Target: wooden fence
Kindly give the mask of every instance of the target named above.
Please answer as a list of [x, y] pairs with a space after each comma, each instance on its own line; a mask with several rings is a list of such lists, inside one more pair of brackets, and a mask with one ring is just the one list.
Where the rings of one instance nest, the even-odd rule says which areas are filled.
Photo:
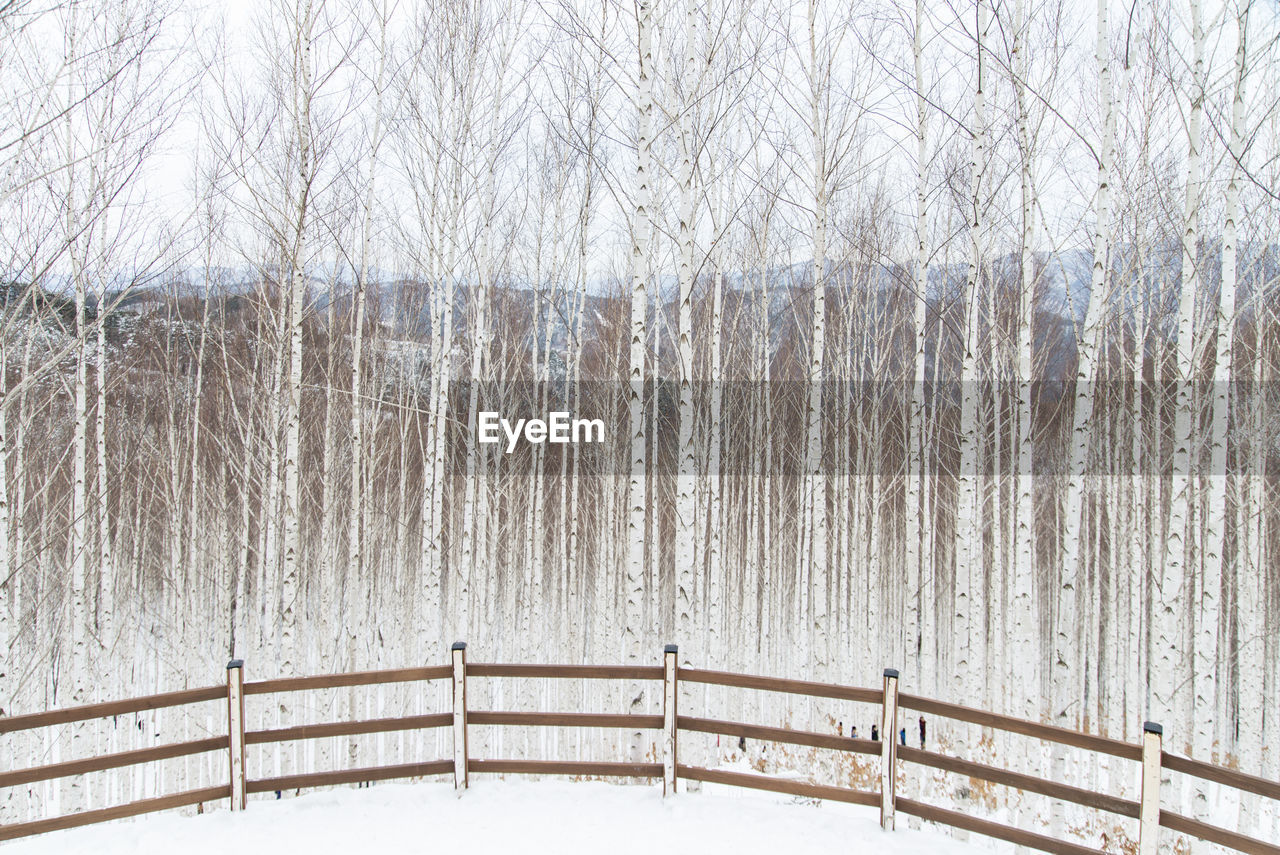
[[[0, 719], [0, 734], [226, 699], [226, 735], [0, 773], [0, 789], [209, 752], [228, 752], [228, 781], [224, 784], [29, 822], [0, 825], [0, 841], [228, 798], [231, 810], [244, 810], [247, 794], [436, 775], [452, 775], [456, 788], [468, 787], [470, 774], [522, 774], [661, 779], [665, 795], [675, 792], [677, 780], [709, 782], [880, 808], [882, 828], [893, 830], [896, 812], [1052, 853], [1096, 855], [1102, 851], [920, 801], [898, 791], [906, 777], [899, 773], [908, 765], [931, 768], [1040, 795], [1138, 821], [1139, 855], [1156, 855], [1163, 828], [1242, 852], [1280, 855], [1280, 846], [1180, 815], [1160, 807], [1161, 774], [1166, 770], [1280, 801], [1280, 783], [1164, 752], [1160, 725], [1147, 722], [1140, 745], [898, 692], [898, 672], [886, 669], [882, 687], [866, 688], [678, 667], [676, 647], [666, 646], [660, 666], [566, 666], [527, 664], [467, 664], [465, 643], [456, 643], [448, 665], [243, 682], [243, 662], [229, 662], [226, 684]], [[1141, 799], [1134, 801], [898, 743], [900, 708], [1131, 761], [1141, 773]], [[314, 724], [255, 731], [245, 729], [244, 696], [383, 684], [451, 680], [453, 710], [434, 714]], [[703, 684], [878, 705], [881, 741], [785, 728], [688, 716], [677, 709], [679, 683]], [[879, 757], [879, 790], [872, 791], [689, 765], [680, 762], [680, 733], [718, 734]], [[436, 728], [452, 729], [453, 757], [413, 763], [256, 778], [246, 766], [246, 747], [293, 741]], [[650, 681], [663, 684], [663, 715], [470, 710], [467, 701], [468, 680], [502, 678]], [[467, 735], [469, 726], [572, 727], [659, 731], [662, 763], [481, 759], [469, 757]]]

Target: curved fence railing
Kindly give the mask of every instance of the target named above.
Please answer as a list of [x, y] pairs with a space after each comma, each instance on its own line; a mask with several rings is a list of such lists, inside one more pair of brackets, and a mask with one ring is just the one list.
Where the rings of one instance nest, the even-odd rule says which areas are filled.
[[[1164, 752], [1160, 725], [1147, 722], [1140, 745], [898, 692], [898, 672], [886, 669], [882, 687], [868, 688], [678, 667], [675, 646], [665, 648], [662, 666], [567, 666], [532, 664], [467, 664], [465, 644], [453, 646], [450, 665], [243, 682], [242, 662], [229, 663], [227, 684], [0, 719], [0, 735], [132, 713], [225, 700], [227, 731], [225, 735], [0, 772], [0, 789], [211, 752], [227, 752], [227, 783], [0, 827], [0, 841], [164, 810], [228, 799], [232, 810], [244, 810], [248, 794], [450, 774], [457, 788], [469, 787], [470, 774], [522, 774], [662, 780], [664, 794], [674, 793], [678, 779], [749, 788], [879, 808], [882, 827], [893, 830], [896, 812], [1047, 852], [1069, 855], [1098, 855], [1105, 851], [925, 802], [922, 794], [904, 792], [910, 766], [932, 769], [1027, 792], [1136, 821], [1139, 855], [1155, 855], [1163, 835], [1185, 834], [1241, 852], [1280, 855], [1280, 846], [1163, 809], [1160, 802], [1163, 773], [1172, 772], [1280, 801], [1280, 783]], [[906, 709], [1137, 763], [1142, 796], [1136, 801], [904, 744], [899, 738], [899, 713]], [[431, 714], [299, 725], [273, 729], [245, 730], [244, 697], [347, 687], [448, 680], [452, 683], [452, 709]], [[687, 715], [677, 709], [681, 682], [878, 705], [881, 740], [853, 739], [840, 735]], [[681, 733], [722, 735], [878, 757], [878, 789], [868, 790], [685, 764], [680, 753]], [[452, 756], [415, 762], [257, 778], [246, 765], [246, 747], [325, 738], [448, 728], [452, 734]], [[527, 712], [470, 709], [467, 699], [468, 680], [506, 677], [646, 682], [662, 684], [662, 715], [567, 712]], [[661, 762], [534, 760], [472, 757], [468, 750], [468, 728], [480, 726], [603, 728], [660, 733]]]

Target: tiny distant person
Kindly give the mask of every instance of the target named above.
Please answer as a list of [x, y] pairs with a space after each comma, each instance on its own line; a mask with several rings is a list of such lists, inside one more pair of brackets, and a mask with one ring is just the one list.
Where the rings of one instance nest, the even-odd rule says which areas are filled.
[[870, 737], [872, 741], [879, 741], [879, 734], [878, 727], [873, 724], [871, 731], [871, 737]]
[[906, 740], [906, 732], [905, 727], [900, 729], [899, 737], [900, 735], [900, 744], [905, 747], [907, 743]]
[[844, 733], [843, 728], [843, 722], [839, 720], [837, 727], [837, 731], [838, 735], [842, 735], [842, 737]]
[[854, 739], [859, 739], [858, 729], [855, 724], [854, 726], [851, 726], [851, 731], [850, 736]]
[[739, 741], [739, 748], [742, 752], [746, 753], [746, 740], [745, 736], [740, 736]]
[[919, 719], [919, 731], [920, 747], [923, 751], [925, 747], [926, 741], [926, 723], [924, 718], [922, 715]]

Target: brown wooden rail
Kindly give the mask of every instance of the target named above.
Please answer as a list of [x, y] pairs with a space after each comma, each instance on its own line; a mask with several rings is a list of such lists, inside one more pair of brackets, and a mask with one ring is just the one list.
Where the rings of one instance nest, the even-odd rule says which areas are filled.
[[563, 775], [585, 777], [661, 778], [663, 771], [662, 764], [651, 763], [555, 761], [541, 760], [471, 759], [468, 763], [468, 769], [475, 772], [497, 774]]
[[637, 729], [662, 729], [663, 717], [659, 715], [574, 713], [504, 712], [500, 711], [468, 711], [468, 725], [546, 726], [553, 727], [581, 727]]
[[229, 742], [227, 735], [205, 739], [164, 745], [97, 756], [83, 759], [0, 773], [0, 787], [9, 787], [61, 778], [162, 760], [227, 749]]
[[878, 756], [882, 750], [878, 742], [835, 735], [733, 722], [683, 716], [677, 718], [677, 726], [680, 730], [743, 737], [772, 742], [830, 749]]
[[679, 778], [721, 784], [798, 796], [837, 801], [874, 807], [879, 805], [881, 798], [879, 793], [854, 790], [848, 788], [813, 784], [801, 781], [684, 765], [677, 766]]
[[[1150, 725], [1141, 745], [899, 692], [897, 671], [886, 671], [884, 687], [877, 689], [691, 668], [677, 668], [674, 647], [665, 650], [663, 666], [465, 663], [465, 645], [454, 645], [452, 664], [241, 682], [242, 662], [231, 663], [227, 685], [173, 692], [0, 719], [0, 734], [208, 701], [223, 701], [228, 717], [227, 735], [109, 754], [0, 773], [0, 787], [11, 787], [215, 751], [229, 751], [230, 783], [70, 815], [0, 826], [0, 840], [229, 798], [233, 809], [243, 808], [246, 794], [451, 774], [457, 787], [467, 787], [470, 773], [662, 779], [665, 792], [673, 792], [679, 778], [879, 807], [883, 825], [892, 829], [894, 811], [1039, 850], [1066, 855], [1096, 855], [1098, 850], [908, 798], [897, 793], [899, 761], [1010, 787], [1139, 821], [1141, 852], [1153, 852], [1160, 827], [1244, 852], [1280, 855], [1280, 847], [1159, 808], [1161, 768], [1273, 799], [1280, 799], [1280, 783], [1161, 751], [1161, 728]], [[1157, 782], [1134, 801], [936, 752], [895, 744], [899, 707], [1141, 763], [1144, 782]], [[880, 757], [882, 791], [869, 791], [676, 763], [679, 733], [719, 734]], [[879, 706], [885, 741], [858, 740], [840, 735], [675, 714], [678, 682], [775, 692]], [[244, 696], [447, 679], [453, 681], [453, 711], [356, 721], [342, 721], [245, 731]], [[451, 727], [455, 758], [253, 779], [245, 768], [245, 746]], [[664, 714], [468, 710], [466, 700], [467, 678], [528, 678], [659, 681], [663, 686]], [[469, 757], [467, 728], [492, 726], [590, 728], [660, 731], [663, 762], [574, 761]]]
[[689, 668], [681, 668], [680, 681], [710, 684], [796, 694], [880, 705], [882, 698], [881, 690], [852, 687], [834, 684], [740, 674]]
[[453, 773], [454, 763], [450, 760], [428, 762], [311, 773], [248, 781], [247, 791], [251, 793], [261, 793], [376, 781], [433, 776]]
[[141, 800], [121, 805], [41, 820], [0, 826], [0, 841], [92, 824], [154, 812], [188, 806], [227, 798], [231, 792], [228, 784], [219, 786], [188, 791], [160, 797]]
[[205, 688], [193, 689], [150, 695], [132, 699], [85, 705], [17, 716], [0, 717], [0, 734], [58, 724], [75, 722], [209, 701], [226, 699], [226, 688], [221, 685]]
[[970, 816], [960, 812], [946, 809], [899, 797], [896, 801], [898, 810], [925, 820], [976, 833], [1035, 849], [1060, 855], [1106, 855], [1103, 851], [990, 821]]
[[476, 663], [466, 665], [467, 677], [498, 678], [503, 677], [581, 679], [662, 680], [664, 675], [662, 667], [650, 666], [609, 666]]
[[1159, 825], [1180, 833], [1195, 837], [1252, 855], [1280, 855], [1280, 846], [1253, 839], [1243, 835], [1223, 829], [1165, 810], [1160, 810]]
[[249, 695], [382, 684], [400, 682], [425, 681], [450, 678], [453, 670], [447, 666], [370, 671], [276, 679], [248, 682], [244, 683], [244, 694]]
[[924, 750], [901, 746], [897, 749], [899, 760], [959, 774], [1093, 808], [1135, 819], [1140, 817], [1140, 803], [1035, 777]]
[[359, 735], [447, 727], [452, 724], [452, 716], [446, 713], [351, 722], [339, 722], [303, 725], [286, 728], [244, 732], [245, 745], [278, 743], [288, 741]]
[[1142, 746], [1097, 735], [1082, 733], [1063, 728], [908, 694], [902, 692], [899, 696], [900, 706], [918, 711], [1006, 731], [1140, 762], [1142, 758]]
[[1162, 767], [1196, 778], [1200, 778], [1280, 801], [1280, 783], [1234, 770], [1162, 752]]

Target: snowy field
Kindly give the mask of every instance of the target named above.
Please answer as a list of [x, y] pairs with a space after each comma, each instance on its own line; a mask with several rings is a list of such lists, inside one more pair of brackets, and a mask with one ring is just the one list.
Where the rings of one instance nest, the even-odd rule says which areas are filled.
[[0, 845], [2, 855], [60, 855], [92, 852], [101, 855], [228, 855], [275, 855], [292, 852], [308, 855], [350, 855], [356, 851], [393, 855], [449, 852], [575, 855], [586, 852], [613, 855], [664, 853], [774, 855], [784, 852], [823, 853], [930, 853], [959, 855], [991, 850], [955, 842], [936, 830], [909, 831], [902, 816], [894, 833], [882, 832], [874, 809], [833, 803], [798, 803], [792, 797], [708, 786], [701, 792], [664, 800], [656, 787], [585, 782], [479, 779], [458, 799], [450, 783], [384, 784], [364, 789], [338, 789], [277, 801], [251, 801], [246, 812], [235, 815], [224, 809], [196, 816], [164, 814], [60, 832]]

